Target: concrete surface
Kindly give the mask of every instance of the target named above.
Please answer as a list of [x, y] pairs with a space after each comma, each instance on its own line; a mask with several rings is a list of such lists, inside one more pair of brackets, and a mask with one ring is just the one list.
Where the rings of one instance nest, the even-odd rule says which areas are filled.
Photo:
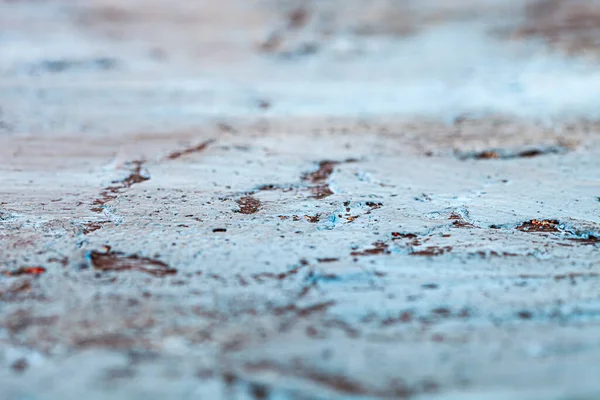
[[0, 0], [0, 399], [366, 399], [600, 399], [600, 67], [600, 1], [424, 0], [222, 1]]

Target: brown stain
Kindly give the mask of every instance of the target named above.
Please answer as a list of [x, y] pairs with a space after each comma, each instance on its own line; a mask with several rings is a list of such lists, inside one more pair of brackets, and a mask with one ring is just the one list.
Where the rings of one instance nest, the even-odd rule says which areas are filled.
[[176, 274], [177, 270], [158, 260], [153, 259], [136, 255], [125, 255], [124, 253], [111, 251], [110, 250], [104, 253], [96, 251], [90, 251], [89, 256], [94, 269], [102, 271], [138, 271], [159, 277]]
[[111, 223], [111, 221], [98, 221], [94, 222], [90, 222], [85, 224], [83, 228], [82, 232], [85, 236], [93, 232], [101, 229], [107, 224]]
[[454, 212], [453, 211], [448, 219], [453, 220], [452, 226], [455, 228], [459, 228], [468, 229], [477, 228], [477, 226], [466, 221], [460, 214]]
[[524, 24], [511, 35], [517, 38], [541, 38], [550, 46], [561, 50], [568, 54], [576, 54], [584, 52], [598, 55], [598, 36], [600, 32], [600, 7], [598, 3], [585, 0], [538, 0], [529, 6], [526, 11], [526, 18]]
[[136, 184], [149, 180], [149, 177], [142, 175], [143, 161], [136, 160], [128, 163], [131, 167], [130, 175], [123, 179], [124, 180], [113, 181], [111, 185], [105, 188], [100, 194], [98, 198], [94, 200], [91, 211], [98, 213], [101, 213], [107, 203], [116, 199], [118, 194]]
[[326, 302], [318, 303], [314, 305], [298, 309], [298, 315], [302, 317], [305, 317], [311, 314], [320, 312], [325, 311], [330, 307], [336, 304], [336, 301], [331, 300]]
[[0, 290], [0, 300], [9, 301], [21, 297], [22, 294], [31, 292], [32, 288], [31, 281], [25, 278], [24, 280], [17, 281], [4, 290]]
[[290, 185], [267, 184], [266, 184], [264, 185], [258, 186], [254, 192], [259, 191], [275, 191], [288, 192], [294, 190], [294, 187]]
[[253, 273], [252, 278], [259, 282], [261, 282], [266, 279], [284, 280], [290, 277], [297, 275], [302, 268], [308, 265], [308, 262], [304, 259], [299, 261], [298, 265], [287, 271], [282, 273], [276, 273], [266, 272], [254, 274]]
[[257, 213], [260, 209], [262, 203], [257, 199], [251, 196], [246, 196], [237, 200], [236, 203], [240, 206], [239, 213], [244, 214], [253, 214]]
[[296, 360], [288, 365], [268, 360], [244, 364], [244, 369], [249, 373], [273, 373], [283, 376], [291, 376], [309, 381], [313, 384], [316, 384], [346, 396], [374, 397], [381, 398], [409, 399], [414, 397], [420, 393], [430, 393], [439, 391], [440, 387], [436, 382], [426, 379], [413, 385], [407, 385], [403, 380], [398, 378], [391, 380], [384, 386], [378, 389], [364, 385], [360, 382], [342, 374], [334, 373], [308, 366], [299, 360]]
[[479, 153], [474, 154], [473, 157], [473, 158], [478, 159], [496, 159], [500, 158], [500, 155], [495, 151], [491, 151], [487, 150], [489, 151], [483, 151]]
[[392, 240], [403, 239], [410, 239], [410, 240], [418, 238], [416, 234], [408, 233], [409, 234], [397, 232], [392, 232]]
[[308, 380], [338, 392], [350, 395], [366, 395], [370, 392], [358, 382], [354, 381], [343, 375], [332, 374], [314, 369], [308, 368], [303, 365], [299, 362], [295, 362], [293, 366], [280, 365], [270, 361], [264, 361], [255, 363], [249, 363], [244, 366], [246, 370], [253, 373], [268, 372], [274, 372], [283, 375], [291, 375]]
[[180, 158], [191, 154], [205, 151], [209, 145], [215, 142], [215, 139], [210, 139], [195, 146], [194, 146], [181, 150], [170, 153], [166, 158], [168, 160], [175, 160]]
[[8, 277], [13, 277], [27, 275], [39, 275], [43, 274], [47, 271], [46, 268], [39, 266], [34, 266], [30, 267], [22, 267], [15, 270], [9, 271], [3, 271], [2, 274]]
[[380, 322], [382, 326], [391, 326], [400, 323], [409, 323], [413, 321], [414, 317], [412, 312], [408, 311], [404, 311], [397, 317], [389, 317]]
[[277, 316], [288, 314], [294, 314], [298, 317], [307, 317], [312, 314], [321, 313], [325, 311], [330, 307], [336, 304], [336, 302], [332, 300], [330, 301], [322, 302], [310, 306], [304, 307], [299, 307], [295, 304], [289, 304], [285, 306], [274, 307], [272, 310], [272, 313]]
[[430, 246], [422, 250], [417, 251], [413, 251], [410, 255], [415, 256], [439, 256], [447, 253], [452, 251], [452, 246], [439, 247], [437, 246]]
[[558, 154], [563, 154], [569, 150], [567, 147], [560, 145], [555, 146], [539, 147], [521, 150], [507, 149], [492, 149], [471, 153], [459, 153], [458, 158], [462, 160], [467, 160], [471, 159], [478, 160], [500, 159], [504, 160], [520, 158], [531, 158], [545, 155]]
[[448, 318], [452, 315], [451, 310], [445, 307], [441, 307], [439, 308], [433, 309], [431, 312], [434, 316], [444, 318]]
[[303, 176], [303, 180], [309, 181], [313, 183], [318, 183], [326, 181], [334, 171], [334, 167], [340, 163], [337, 161], [324, 160], [319, 163], [319, 167], [315, 172], [308, 173]]
[[334, 193], [330, 188], [328, 184], [321, 184], [323, 185], [314, 186], [309, 188], [309, 191], [312, 193], [312, 197], [316, 199], [323, 199], [330, 196], [334, 194]]
[[335, 167], [336, 166], [343, 163], [352, 163], [358, 160], [350, 158], [343, 161], [338, 161], [326, 160], [319, 162], [319, 166], [317, 170], [302, 175], [302, 180], [314, 184], [307, 189], [312, 193], [312, 197], [316, 199], [322, 199], [330, 196], [334, 194], [327, 181], [334, 171]]
[[117, 333], [110, 333], [94, 336], [73, 339], [75, 346], [82, 348], [99, 348], [122, 349], [129, 349], [135, 345], [135, 340], [132, 338], [123, 334]]
[[32, 315], [31, 311], [28, 311], [20, 309], [10, 314], [4, 321], [4, 325], [12, 334], [21, 332], [32, 326], [47, 326], [54, 325], [59, 320], [59, 316], [36, 316]]
[[305, 8], [297, 8], [289, 13], [288, 18], [288, 27], [291, 29], [299, 29], [305, 26], [309, 19], [309, 14]]
[[561, 231], [558, 229], [559, 221], [557, 220], [540, 220], [534, 219], [529, 221], [524, 222], [520, 225], [515, 228], [516, 229], [523, 232], [550, 232], [555, 233]]
[[[308, 22], [310, 15], [306, 8], [300, 7], [288, 13], [284, 26], [277, 29], [274, 29], [264, 42], [260, 44], [260, 48], [262, 51], [271, 53], [279, 51], [287, 37], [295, 31], [302, 29]], [[302, 48], [295, 52], [302, 54]]]
[[318, 223], [320, 220], [320, 214], [317, 214], [313, 216], [307, 215], [305, 215], [304, 218], [311, 223]]
[[355, 251], [350, 253], [351, 256], [368, 256], [386, 254], [390, 254], [389, 248], [388, 244], [382, 241], [378, 241], [373, 243], [373, 248], [368, 249], [361, 251]]

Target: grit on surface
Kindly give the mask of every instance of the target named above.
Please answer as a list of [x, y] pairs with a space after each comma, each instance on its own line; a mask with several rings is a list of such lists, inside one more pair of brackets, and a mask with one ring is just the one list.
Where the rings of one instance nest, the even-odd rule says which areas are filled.
[[5, 399], [378, 399], [598, 399], [600, 394], [600, 126], [600, 67], [600, 2], [579, 0], [517, 1], [433, 0], [223, 1], [2, 0], [0, 8], [0, 398]]

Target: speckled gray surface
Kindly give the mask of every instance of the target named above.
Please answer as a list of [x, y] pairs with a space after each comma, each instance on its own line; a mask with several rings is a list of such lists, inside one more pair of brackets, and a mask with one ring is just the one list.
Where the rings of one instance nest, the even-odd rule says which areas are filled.
[[347, 399], [595, 399], [600, 397], [600, 132], [598, 121], [600, 78], [596, 49], [600, 11], [597, 1], [455, 1], [219, 1], [49, 1], [0, 1], [0, 399]]

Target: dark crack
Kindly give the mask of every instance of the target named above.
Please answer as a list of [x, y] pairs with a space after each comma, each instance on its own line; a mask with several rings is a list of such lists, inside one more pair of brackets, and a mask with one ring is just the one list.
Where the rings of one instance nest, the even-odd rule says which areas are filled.
[[103, 252], [91, 251], [88, 256], [94, 269], [102, 271], [138, 271], [159, 277], [176, 274], [177, 270], [168, 266], [167, 264], [158, 260], [136, 255], [125, 255], [124, 253], [111, 251]]
[[201, 152], [207, 149], [207, 147], [215, 141], [214, 139], [211, 139], [194, 146], [181, 150], [172, 152], [165, 158], [168, 160], [175, 160], [193, 153]]
[[143, 166], [144, 162], [135, 160], [127, 164], [132, 167], [130, 174], [125, 178], [121, 180], [113, 181], [111, 185], [107, 187], [101, 192], [99, 197], [92, 203], [94, 207], [90, 209], [97, 213], [101, 213], [108, 202], [114, 201], [123, 190], [127, 189], [136, 184], [149, 180], [150, 176], [143, 170]]

